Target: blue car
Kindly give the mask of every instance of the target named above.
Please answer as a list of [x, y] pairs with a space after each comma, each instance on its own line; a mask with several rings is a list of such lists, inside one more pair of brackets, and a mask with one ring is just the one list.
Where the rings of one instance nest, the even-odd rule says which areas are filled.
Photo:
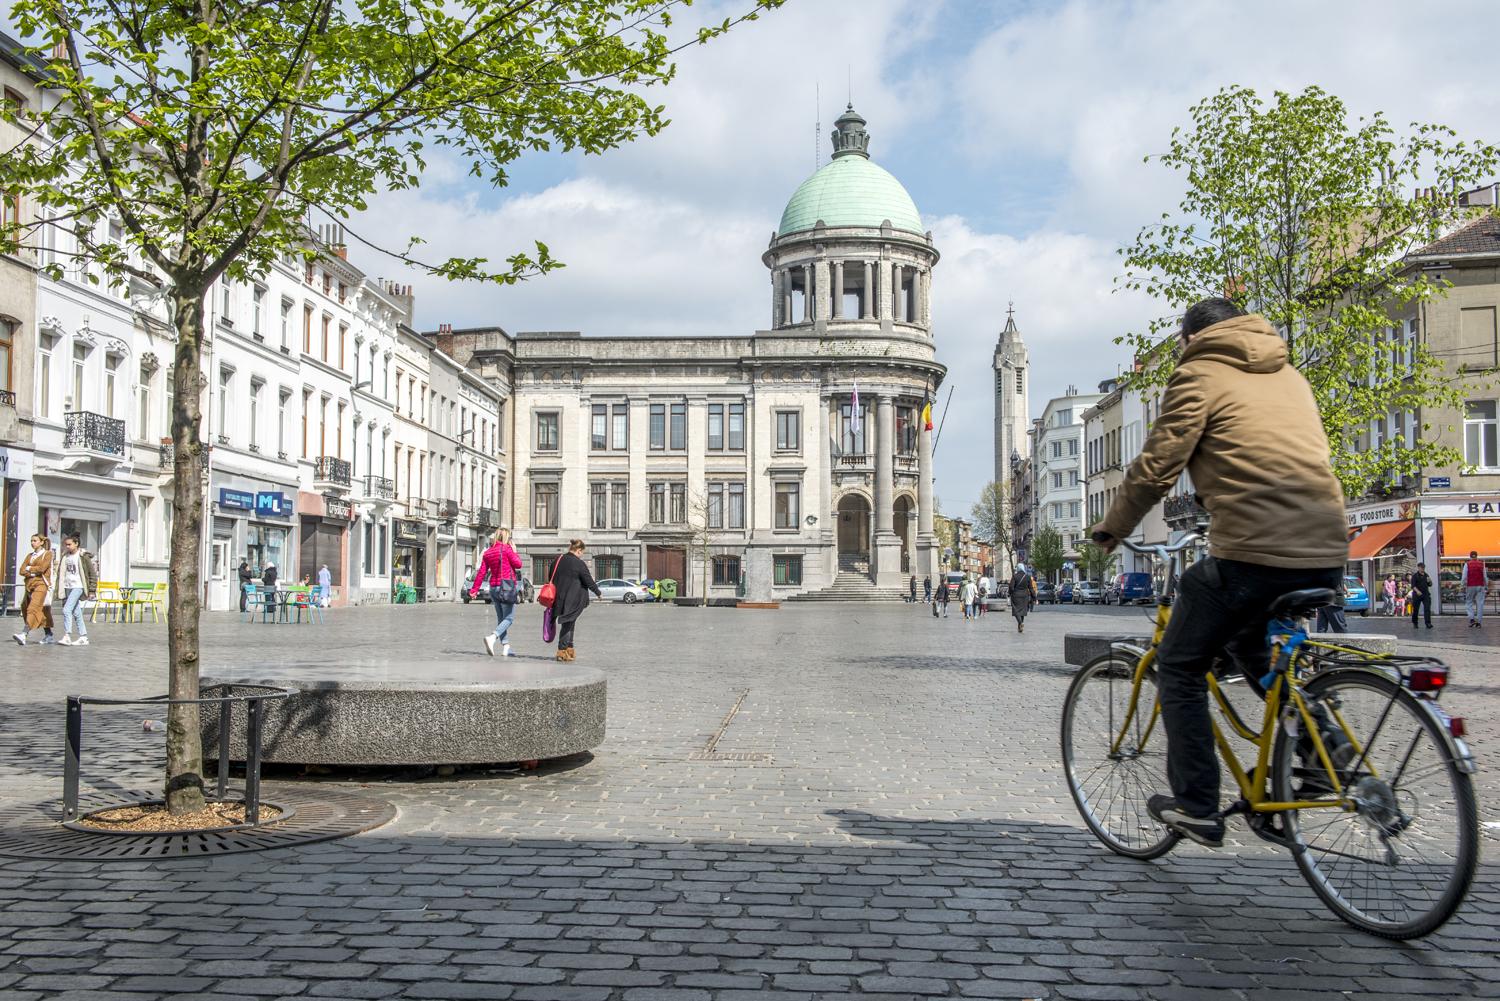
[[1106, 590], [1105, 602], [1121, 605], [1153, 602], [1155, 598], [1153, 582], [1150, 574], [1142, 572], [1128, 572], [1117, 575]]
[[1360, 578], [1353, 576], [1345, 576], [1344, 581], [1346, 590], [1345, 607], [1346, 612], [1357, 612], [1363, 616], [1367, 616], [1370, 608], [1370, 595]]
[[1057, 589], [1057, 603], [1073, 603], [1074, 583], [1070, 581], [1064, 583]]

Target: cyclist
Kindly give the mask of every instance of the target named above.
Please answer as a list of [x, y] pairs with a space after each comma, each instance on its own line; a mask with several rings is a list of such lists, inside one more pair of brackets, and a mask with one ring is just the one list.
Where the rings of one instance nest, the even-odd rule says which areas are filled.
[[1341, 487], [1331, 468], [1329, 446], [1309, 383], [1289, 362], [1286, 343], [1261, 315], [1247, 315], [1227, 299], [1199, 301], [1185, 312], [1180, 331], [1180, 357], [1166, 388], [1158, 418], [1103, 521], [1093, 528], [1094, 539], [1109, 552], [1187, 472], [1214, 525], [1208, 556], [1181, 575], [1175, 607], [1157, 656], [1159, 694], [1167, 737], [1167, 772], [1172, 794], [1151, 796], [1147, 809], [1160, 823], [1211, 848], [1222, 844], [1224, 823], [1220, 808], [1220, 770], [1211, 730], [1206, 677], [1217, 655], [1226, 652], [1249, 680], [1259, 679], [1269, 667], [1266, 609], [1282, 593], [1305, 588], [1337, 588], [1347, 556], [1347, 532]]

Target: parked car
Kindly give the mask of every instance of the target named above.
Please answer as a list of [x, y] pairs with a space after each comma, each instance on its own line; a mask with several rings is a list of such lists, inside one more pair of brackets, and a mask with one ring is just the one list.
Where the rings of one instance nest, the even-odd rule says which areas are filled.
[[1057, 588], [1056, 595], [1056, 603], [1073, 603], [1074, 598], [1075, 584], [1071, 581], [1067, 581]]
[[1103, 599], [1103, 588], [1100, 581], [1081, 581], [1074, 587], [1074, 604], [1100, 604]]
[[1036, 600], [1038, 604], [1056, 604], [1058, 600], [1057, 588], [1051, 582], [1043, 581], [1036, 581], [1037, 593]]
[[1155, 598], [1153, 582], [1150, 574], [1143, 572], [1133, 572], [1117, 574], [1106, 589], [1104, 602], [1121, 605], [1139, 603], [1151, 603]]
[[1346, 591], [1345, 606], [1345, 612], [1357, 612], [1362, 616], [1367, 616], [1370, 608], [1370, 595], [1360, 578], [1353, 576], [1345, 576], [1344, 581]]
[[631, 603], [644, 602], [650, 599], [650, 593], [646, 587], [638, 581], [623, 579], [607, 579], [596, 582], [603, 601]]
[[[469, 592], [473, 584], [474, 572], [470, 571], [465, 578], [461, 592], [461, 597], [464, 603], [470, 603], [474, 599], [487, 605], [490, 601], [490, 587], [488, 581], [481, 585], [476, 598], [471, 599]], [[535, 597], [535, 587], [529, 579], [523, 576], [519, 578], [518, 598], [519, 604], [533, 601]]]

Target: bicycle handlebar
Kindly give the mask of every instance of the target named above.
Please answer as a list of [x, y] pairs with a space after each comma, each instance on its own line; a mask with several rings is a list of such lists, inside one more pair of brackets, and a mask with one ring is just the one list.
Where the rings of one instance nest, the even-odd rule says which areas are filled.
[[1155, 556], [1165, 562], [1169, 559], [1171, 555], [1189, 548], [1203, 540], [1202, 534], [1193, 532], [1186, 535], [1175, 543], [1170, 545], [1141, 545], [1126, 539], [1117, 540], [1118, 545], [1132, 552], [1143, 555]]

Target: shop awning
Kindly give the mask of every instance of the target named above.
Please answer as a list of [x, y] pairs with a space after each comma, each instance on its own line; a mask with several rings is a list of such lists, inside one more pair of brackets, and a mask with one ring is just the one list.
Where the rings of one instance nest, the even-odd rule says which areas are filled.
[[1445, 520], [1441, 521], [1442, 537], [1442, 557], [1447, 558], [1467, 558], [1471, 551], [1477, 551], [1480, 557], [1500, 558], [1500, 520]]
[[1371, 525], [1349, 542], [1349, 560], [1371, 559], [1414, 524], [1411, 520], [1406, 521], [1388, 522]]

